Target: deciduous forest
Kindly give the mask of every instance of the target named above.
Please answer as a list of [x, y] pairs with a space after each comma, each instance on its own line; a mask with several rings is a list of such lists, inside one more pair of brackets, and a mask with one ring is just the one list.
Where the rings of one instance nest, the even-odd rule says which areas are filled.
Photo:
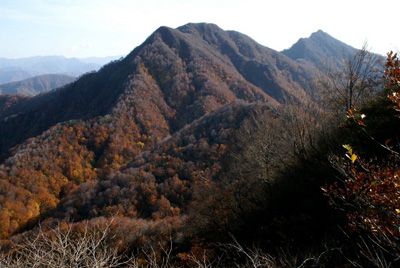
[[35, 96], [0, 95], [0, 267], [305, 267], [396, 267], [400, 265], [400, 60], [396, 53], [388, 52], [386, 59], [365, 49], [355, 49], [320, 31], [300, 40], [289, 49], [279, 52], [260, 45], [246, 35], [233, 31], [225, 31], [213, 24], [186, 24], [176, 29], [161, 27], [128, 55], [55, 90]]

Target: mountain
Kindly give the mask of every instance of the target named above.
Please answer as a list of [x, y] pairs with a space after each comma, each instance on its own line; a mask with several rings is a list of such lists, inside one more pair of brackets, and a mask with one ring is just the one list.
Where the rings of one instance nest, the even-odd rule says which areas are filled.
[[[86, 119], [111, 113], [120, 107], [136, 117], [141, 117], [134, 120], [146, 125], [143, 120], [149, 121], [151, 125], [161, 120], [163, 128], [168, 133], [176, 130], [205, 114], [227, 104], [239, 101], [250, 102], [268, 102], [274, 106], [278, 106], [288, 98], [301, 102], [307, 99], [307, 92], [310, 88], [309, 83], [316, 71], [311, 67], [304, 67], [276, 51], [263, 47], [248, 37], [236, 32], [226, 32], [214, 25], [206, 24], [190, 24], [177, 29], [162, 27], [150, 36], [144, 43], [133, 51], [124, 59], [107, 65], [97, 72], [85, 75], [71, 85], [60, 90], [33, 98], [0, 115], [0, 119], [9, 118], [0, 127], [0, 152], [4, 154], [8, 149], [27, 138], [38, 134], [56, 123], [74, 119]], [[22, 125], [17, 122], [23, 122], [23, 132], [14, 128]]]
[[[352, 60], [353, 58], [359, 50], [348, 45], [339, 40], [338, 40], [321, 30], [317, 30], [319, 31], [312, 33], [310, 37], [306, 38], [301, 38], [293, 45], [288, 49], [282, 51], [283, 54], [300, 63], [307, 65], [311, 65], [325, 72], [330, 72], [339, 70], [343, 70], [348, 61]], [[373, 67], [381, 71], [385, 60], [383, 56], [376, 54], [372, 54], [372, 63]]]
[[301, 38], [290, 48], [282, 51], [283, 54], [294, 60], [307, 62], [319, 68], [325, 69], [330, 68], [339, 68], [343, 67], [344, 61], [352, 58], [358, 50], [334, 38], [320, 29], [316, 32], [311, 34], [311, 36], [307, 38]]
[[73, 58], [66, 58], [62, 56], [39, 56], [37, 57], [33, 57], [13, 59], [0, 58], [0, 84], [18, 81], [35, 76], [47, 74], [62, 74], [76, 77], [88, 72], [98, 70], [103, 65], [116, 58], [114, 57], [81, 59]]
[[[269, 122], [279, 121], [286, 103], [304, 104], [312, 101], [313, 88], [311, 82], [317, 73], [317, 65], [303, 63], [259, 44], [247, 36], [234, 31], [225, 31], [213, 24], [186, 24], [176, 29], [160, 27], [125, 58], [109, 63], [98, 70], [84, 75], [74, 82], [56, 90], [28, 98], [0, 97], [0, 152], [4, 160], [0, 168], [0, 237], [5, 238], [31, 227], [38, 221], [52, 221], [55, 217], [62, 221], [77, 221], [114, 215], [145, 220], [158, 223], [170, 219], [183, 223], [195, 196], [203, 196], [194, 189], [207, 189], [214, 181], [222, 180], [229, 170], [224, 163], [241, 143], [237, 133], [250, 130], [261, 118], [268, 118]], [[270, 126], [285, 139], [284, 127], [277, 127], [278, 123]], [[232, 183], [229, 189], [233, 192], [238, 185]]]
[[12, 82], [5, 84], [0, 84], [0, 94], [16, 94], [32, 96], [49, 91], [56, 88], [61, 87], [74, 81], [76, 79], [70, 76], [58, 74], [53, 74], [49, 75], [43, 75], [37, 76], [20, 81], [16, 82]]
[[18, 81], [31, 77], [31, 74], [24, 70], [20, 68], [14, 67], [2, 67], [4, 68], [0, 68], [0, 84], [16, 81]]

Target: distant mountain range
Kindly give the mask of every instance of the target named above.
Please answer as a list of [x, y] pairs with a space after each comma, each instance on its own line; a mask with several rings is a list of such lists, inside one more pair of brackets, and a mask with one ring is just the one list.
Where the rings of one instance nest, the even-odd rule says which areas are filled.
[[[213, 24], [186, 24], [176, 29], [160, 27], [126, 57], [108, 64], [96, 72], [86, 74], [70, 84], [56, 90], [33, 97], [0, 96], [0, 152], [4, 159], [0, 168], [0, 182], [6, 190], [0, 201], [0, 218], [4, 221], [0, 229], [0, 238], [5, 238], [38, 219], [44, 221], [53, 218], [77, 221], [111, 215], [127, 216], [147, 220], [158, 220], [171, 216], [184, 217], [192, 197], [193, 185], [218, 178], [223, 174], [222, 163], [234, 146], [238, 130], [244, 127], [248, 121], [262, 115], [272, 120], [279, 117], [282, 107], [289, 101], [299, 104], [313, 101], [312, 96], [315, 92], [312, 81], [324, 66], [339, 65], [358, 51], [320, 31], [300, 40], [290, 49], [280, 52], [264, 47], [245, 35], [234, 31], [225, 31]], [[20, 60], [18, 66], [27, 68], [28, 72], [39, 71], [76, 74], [98, 67], [73, 59], [67, 60], [56, 57], [43, 63], [40, 59]], [[13, 202], [6, 202], [13, 197]]]
[[16, 94], [29, 96], [33, 96], [42, 93], [47, 92], [53, 89], [61, 87], [74, 81], [77, 78], [61, 74], [49, 74], [47, 75], [41, 75], [30, 78], [25, 79], [21, 81], [7, 83], [5, 84], [0, 84], [0, 94]]
[[62, 56], [40, 56], [36, 57], [13, 59], [0, 58], [0, 84], [18, 81], [40, 75], [49, 74], [61, 74], [76, 77], [90, 71], [96, 71], [103, 65], [120, 57], [103, 57], [105, 58], [98, 57], [78, 59], [76, 58], [66, 58]]

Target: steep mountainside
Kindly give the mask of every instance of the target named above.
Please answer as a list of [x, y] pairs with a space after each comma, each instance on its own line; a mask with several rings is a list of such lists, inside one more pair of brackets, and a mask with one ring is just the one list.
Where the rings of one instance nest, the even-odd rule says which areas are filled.
[[37, 76], [20, 81], [0, 85], [0, 94], [18, 94], [23, 95], [32, 96], [49, 91], [56, 88], [63, 86], [72, 82], [76, 79], [70, 76], [58, 74], [50, 74], [48, 75], [43, 75]]
[[225, 104], [241, 101], [252, 102], [257, 101], [268, 102], [275, 106], [289, 98], [300, 102], [306, 99], [310, 81], [315, 71], [313, 68], [305, 67], [270, 49], [263, 47], [244, 35], [233, 32], [226, 32], [214, 25], [206, 24], [189, 24], [178, 29], [160, 28], [123, 60], [109, 64], [96, 73], [89, 74], [63, 89], [33, 98], [0, 115], [4, 123], [0, 125], [0, 152], [4, 154], [12, 146], [31, 136], [36, 135], [56, 123], [74, 119], [85, 119], [109, 113], [117, 107], [124, 107], [137, 117], [141, 117], [143, 113], [153, 112], [162, 117], [157, 119], [165, 122], [171, 130], [176, 130], [195, 119]]
[[279, 117], [281, 106], [288, 100], [301, 104], [310, 100], [311, 82], [317, 69], [309, 64], [301, 64], [278, 52], [262, 46], [243, 34], [231, 31], [225, 31], [212, 24], [188, 24], [177, 29], [161, 27], [125, 58], [106, 65], [97, 72], [84, 75], [74, 82], [56, 90], [30, 98], [20, 98], [0, 97], [0, 152], [5, 159], [0, 168], [0, 237], [6, 238], [32, 226], [38, 220], [49, 221], [56, 216], [64, 220], [77, 220], [115, 215], [123, 217], [136, 217], [155, 221], [162, 218], [178, 217], [178, 221], [183, 219], [197, 187], [207, 187], [211, 182], [220, 178], [223, 162], [235, 144], [237, 130], [250, 128], [245, 124], [262, 114], [272, 121]]

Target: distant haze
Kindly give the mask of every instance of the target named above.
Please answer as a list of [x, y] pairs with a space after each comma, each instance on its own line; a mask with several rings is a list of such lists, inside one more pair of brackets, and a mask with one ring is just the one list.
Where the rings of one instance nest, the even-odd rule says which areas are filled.
[[225, 30], [234, 29], [247, 34], [262, 44], [277, 50], [283, 50], [298, 40], [300, 36], [307, 37], [310, 33], [320, 29], [355, 47], [361, 47], [366, 40], [373, 51], [383, 54], [390, 50], [398, 50], [400, 46], [400, 35], [395, 33], [394, 27], [397, 23], [397, 16], [394, 12], [399, 10], [400, 2], [395, 0], [375, 1], [320, 1], [314, 0], [294, 1], [284, 0], [276, 1], [254, 0], [243, 1], [239, 0], [202, 1], [184, 0], [157, 1], [118, 0], [111, 1], [103, 0], [2, 0], [0, 9], [0, 57], [15, 58], [42, 55], [63, 55], [69, 57], [81, 57], [125, 55], [142, 42], [150, 33], [163, 24], [174, 28], [189, 22], [207, 22], [216, 23]]
[[31, 57], [14, 59], [0, 58], [0, 84], [18, 81], [40, 75], [55, 74], [60, 74], [77, 77], [87, 72], [98, 70], [103, 65], [111, 61], [119, 58], [118, 56], [112, 57], [94, 57], [77, 59], [79, 58], [66, 58], [62, 56], [42, 56], [38, 57]]

